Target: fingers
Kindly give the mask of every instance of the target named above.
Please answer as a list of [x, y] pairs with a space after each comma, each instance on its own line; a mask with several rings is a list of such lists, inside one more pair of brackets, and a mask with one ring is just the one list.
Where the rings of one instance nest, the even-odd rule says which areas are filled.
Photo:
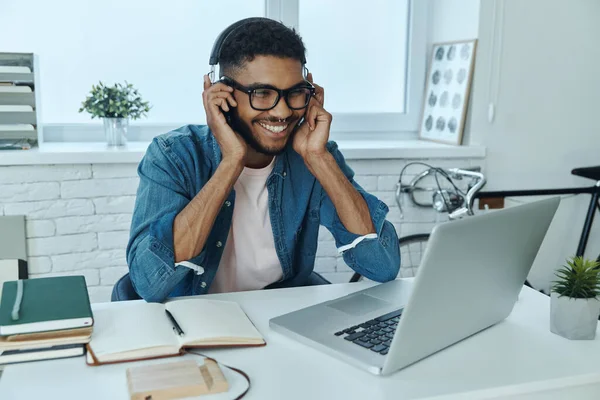
[[237, 103], [232, 94], [234, 90], [232, 87], [228, 86], [223, 83], [219, 82], [212, 84], [207, 74], [204, 77], [204, 84], [203, 101], [208, 114], [209, 109], [214, 110], [211, 112], [218, 112], [218, 108], [219, 108], [226, 112], [230, 111], [231, 107], [237, 107]]
[[220, 98], [216, 99], [214, 104], [215, 104], [221, 108], [224, 112], [229, 112], [230, 110], [229, 106], [225, 98]]
[[312, 131], [315, 129], [317, 116], [318, 112], [318, 107], [314, 105], [312, 105], [309, 109], [306, 116], [306, 122], [307, 122], [310, 129]]
[[315, 98], [322, 106], [324, 103], [324, 89], [320, 86], [316, 84], [312, 84], [315, 86]]
[[237, 107], [237, 103], [233, 97], [231, 96], [233, 95], [228, 95], [226, 98], [227, 102], [233, 107]]
[[330, 124], [332, 120], [332, 115], [320, 106], [319, 104], [313, 103], [307, 112], [305, 119], [311, 131], [313, 131], [316, 127], [317, 123], [323, 123]]
[[307, 75], [307, 79], [315, 88], [315, 94], [314, 98], [322, 105], [324, 104], [324, 88], [319, 85], [314, 83], [312, 73], [309, 72]]
[[216, 101], [219, 99], [226, 99], [229, 104], [234, 107], [237, 107], [237, 103], [235, 99], [232, 95], [231, 93], [225, 92], [217, 92], [215, 93], [210, 93], [208, 94], [208, 98], [209, 100], [213, 99]]
[[217, 92], [222, 91], [226, 92], [233, 93], [234, 89], [231, 87], [221, 82], [219, 82], [212, 84], [209, 79], [208, 75], [204, 75], [204, 92]]
[[231, 107], [237, 107], [237, 103], [230, 94], [225, 97], [220, 96], [214, 98], [214, 104], [222, 108], [225, 112], [229, 112]]

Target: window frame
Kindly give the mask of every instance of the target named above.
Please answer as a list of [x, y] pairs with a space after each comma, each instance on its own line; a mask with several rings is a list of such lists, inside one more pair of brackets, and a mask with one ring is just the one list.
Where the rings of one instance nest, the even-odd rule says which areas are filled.
[[[352, 140], [413, 140], [418, 138], [418, 131], [422, 116], [426, 71], [427, 73], [427, 52], [429, 36], [429, 18], [430, 10], [429, 1], [423, 0], [409, 0], [408, 24], [409, 28], [407, 48], [408, 55], [406, 73], [405, 112], [389, 113], [333, 113], [334, 121], [331, 132], [331, 138], [337, 140], [343, 139]], [[97, 124], [67, 123], [59, 124], [42, 122], [38, 132], [38, 142], [95, 142], [103, 140], [103, 133]], [[299, 0], [264, 0], [264, 15], [299, 30], [299, 4]], [[165, 132], [176, 127], [172, 123], [150, 124], [144, 122], [130, 126], [129, 141], [148, 141], [157, 134]], [[89, 135], [81, 135], [82, 130], [89, 131]], [[44, 127], [49, 128], [45, 133]]]
[[[406, 73], [405, 112], [389, 113], [333, 113], [334, 123], [332, 127], [332, 134], [338, 137], [351, 138], [359, 138], [369, 133], [369, 138], [389, 138], [392, 134], [395, 139], [416, 138], [421, 120], [427, 62], [429, 8], [428, 1], [418, 0], [409, 0], [408, 24], [407, 63]], [[279, 21], [299, 31], [299, 4], [300, 0], [265, 0], [265, 16]]]

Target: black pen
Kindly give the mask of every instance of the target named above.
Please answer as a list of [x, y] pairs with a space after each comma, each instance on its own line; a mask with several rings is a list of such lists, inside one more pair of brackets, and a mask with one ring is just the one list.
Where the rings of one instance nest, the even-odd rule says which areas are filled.
[[179, 336], [183, 336], [184, 334], [184, 333], [180, 326], [177, 322], [172, 314], [167, 310], [165, 310], [166, 313], [168, 317], [171, 321], [174, 326], [173, 327], [173, 328]]

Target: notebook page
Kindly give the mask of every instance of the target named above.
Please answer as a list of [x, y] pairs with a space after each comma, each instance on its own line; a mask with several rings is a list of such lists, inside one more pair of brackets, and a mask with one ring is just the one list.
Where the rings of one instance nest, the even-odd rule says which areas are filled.
[[256, 339], [261, 340], [262, 336], [254, 326], [242, 309], [237, 303], [228, 301], [222, 301], [202, 299], [186, 299], [169, 302], [164, 306], [170, 310], [186, 335], [179, 339], [182, 344], [198, 341], [209, 341], [216, 338], [226, 338], [243, 339]]
[[157, 303], [136, 302], [125, 305], [120, 303], [118, 307], [111, 307], [94, 311], [94, 327], [90, 344], [91, 349], [98, 358], [103, 355], [119, 353], [162, 346], [169, 346], [180, 347], [172, 330], [172, 327], [165, 313], [164, 305]]

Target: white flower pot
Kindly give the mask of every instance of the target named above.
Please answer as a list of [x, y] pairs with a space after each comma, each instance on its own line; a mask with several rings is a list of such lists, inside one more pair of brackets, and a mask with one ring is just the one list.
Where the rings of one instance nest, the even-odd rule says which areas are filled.
[[551, 292], [551, 304], [550, 327], [551, 332], [572, 340], [593, 339], [595, 338], [598, 320], [600, 313], [600, 300], [597, 298], [587, 299], [573, 298], [565, 296], [560, 297], [557, 293]]

